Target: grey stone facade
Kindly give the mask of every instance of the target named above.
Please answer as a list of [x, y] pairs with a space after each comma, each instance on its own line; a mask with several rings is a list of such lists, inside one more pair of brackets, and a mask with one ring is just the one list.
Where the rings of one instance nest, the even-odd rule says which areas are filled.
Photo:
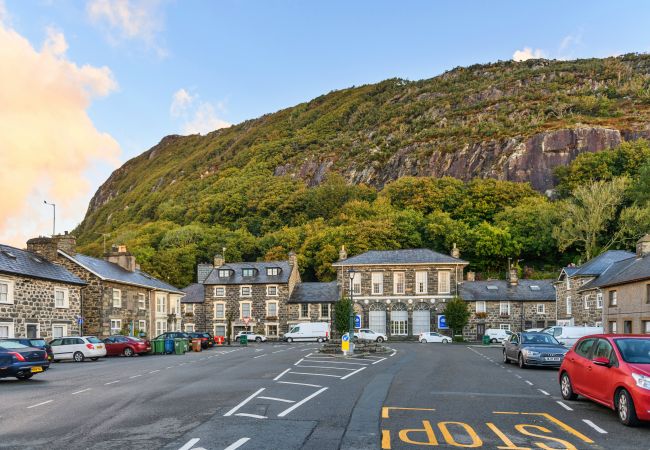
[[[598, 299], [599, 291], [596, 289], [582, 290], [582, 287], [594, 280], [597, 277], [589, 276], [582, 276], [570, 277], [564, 272], [559, 281], [555, 283], [557, 298], [557, 318], [559, 323], [576, 326], [602, 326], [603, 308], [602, 304]], [[567, 304], [571, 302], [570, 306]]]

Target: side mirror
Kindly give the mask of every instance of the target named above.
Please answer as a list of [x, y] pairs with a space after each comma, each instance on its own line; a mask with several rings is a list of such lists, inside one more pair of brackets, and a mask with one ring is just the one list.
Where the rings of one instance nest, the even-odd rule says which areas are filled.
[[595, 357], [593, 361], [594, 364], [600, 366], [610, 367], [611, 364], [609, 359], [605, 357]]
[[559, 342], [560, 345], [565, 346], [566, 346], [566, 343], [564, 342]]

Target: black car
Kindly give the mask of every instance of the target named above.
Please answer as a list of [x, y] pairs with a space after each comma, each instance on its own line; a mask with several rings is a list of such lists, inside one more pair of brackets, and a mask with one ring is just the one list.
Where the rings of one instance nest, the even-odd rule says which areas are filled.
[[36, 373], [40, 373], [46, 371], [50, 365], [47, 354], [45, 350], [27, 346], [20, 343], [9, 340], [3, 340], [0, 344], [0, 378], [11, 377], [15, 377], [21, 380], [28, 380]]
[[210, 333], [206, 332], [190, 332], [189, 335], [191, 340], [197, 339], [201, 341], [201, 345], [203, 349], [206, 349], [214, 346], [214, 338]]
[[156, 340], [161, 339], [161, 340], [170, 339], [175, 339], [180, 338], [187, 339], [191, 342], [191, 338], [189, 334], [184, 332], [165, 332], [155, 338]]
[[503, 343], [503, 362], [506, 363], [513, 361], [517, 362], [520, 368], [525, 368], [529, 366], [559, 367], [561, 364], [568, 349], [561, 344], [552, 336], [546, 333], [538, 332], [523, 332], [511, 335], [510, 338]]
[[3, 341], [11, 341], [20, 343], [26, 346], [31, 347], [38, 348], [46, 351], [48, 356], [48, 360], [51, 361], [53, 360], [53, 353], [50, 345], [43, 339], [39, 338], [34, 338], [19, 337], [15, 338], [4, 338], [0, 339], [0, 343]]

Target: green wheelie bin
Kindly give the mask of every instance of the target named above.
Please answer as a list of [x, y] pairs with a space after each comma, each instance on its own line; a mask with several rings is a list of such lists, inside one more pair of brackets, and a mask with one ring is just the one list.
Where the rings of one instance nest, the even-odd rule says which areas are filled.
[[164, 340], [156, 339], [158, 340], [152, 340], [153, 353], [156, 354], [163, 354], [164, 352]]
[[245, 334], [244, 334], [240, 336], [240, 345], [245, 346], [247, 346], [248, 342], [248, 336]]
[[184, 348], [184, 352], [188, 352], [190, 348], [189, 347], [189, 339], [184, 338], [182, 339]]
[[483, 335], [482, 340], [482, 344], [485, 345], [489, 345], [490, 343], [490, 337], [487, 335]]
[[184, 339], [180, 338], [176, 338], [175, 340], [174, 338], [174, 354], [179, 355], [183, 355], [185, 352], [185, 348]]

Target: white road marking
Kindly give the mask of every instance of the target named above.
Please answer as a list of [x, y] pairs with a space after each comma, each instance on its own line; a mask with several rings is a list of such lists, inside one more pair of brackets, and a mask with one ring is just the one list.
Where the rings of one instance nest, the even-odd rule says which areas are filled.
[[278, 381], [278, 383], [283, 384], [297, 385], [304, 386], [319, 388], [323, 387], [322, 386], [313, 384], [294, 382], [282, 381]]
[[166, 369], [170, 369], [174, 367], [173, 366], [170, 366], [166, 367]]
[[268, 417], [255, 414], [245, 413], [236, 413], [235, 415], [237, 416], [254, 418], [259, 419], [265, 419]]
[[533, 383], [527, 380], [525, 380], [526, 383], [532, 386], [533, 386]]
[[512, 370], [508, 369], [507, 371], [508, 373], [512, 373]]
[[583, 419], [584, 424], [585, 423], [596, 431], [601, 434], [606, 434], [609, 433], [605, 430], [596, 425], [591, 421], [587, 419]]
[[315, 376], [319, 376], [332, 377], [341, 378], [341, 377], [337, 375], [327, 374], [313, 373], [295, 372], [290, 372], [290, 374], [305, 375]]
[[286, 351], [284, 350], [278, 350], [271, 353], [275, 353], [273, 354], [277, 353]]
[[189, 450], [201, 439], [197, 438], [192, 438], [194, 439], [191, 439], [184, 445], [180, 448], [178, 449], [181, 450]]
[[260, 388], [260, 389], [244, 400], [229, 411], [225, 414], [223, 415], [226, 416], [230, 416], [260, 393], [266, 389], [264, 388]]
[[293, 346], [295, 347], [290, 347], [286, 349], [288, 350], [294, 349], [297, 347]]
[[262, 354], [254, 357], [252, 358], [254, 359], [262, 357], [267, 356], [266, 354]]
[[370, 364], [354, 362], [340, 361], [335, 361], [330, 359], [328, 359], [304, 358], [307, 360], [311, 362], [324, 362], [336, 364], [358, 365], [363, 366], [367, 366]]
[[242, 438], [237, 441], [224, 449], [225, 450], [235, 450], [250, 440], [250, 438]]
[[201, 358], [200, 357], [199, 361], [202, 361], [206, 359], [205, 357]]
[[372, 363], [373, 365], [381, 362], [387, 358], [382, 358]]
[[393, 351], [390, 356], [392, 357], [393, 356], [398, 352], [394, 351]]
[[312, 349], [310, 348], [306, 348], [302, 350], [300, 351], [309, 351]]
[[320, 368], [324, 369], [341, 370], [346, 370], [351, 371], [358, 370], [354, 368], [340, 367], [334, 367], [320, 366], [304, 365], [300, 365], [299, 368]]
[[297, 403], [285, 410], [278, 414], [278, 417], [283, 417], [287, 415], [302, 405], [318, 395], [328, 389], [327, 387], [324, 387]]
[[287, 369], [274, 378], [273, 381], [275, 381], [279, 380], [282, 376], [291, 370], [290, 368], [288, 369]]
[[302, 358], [294, 364], [294, 366], [298, 366], [304, 359], [305, 358]]
[[29, 409], [44, 405], [50, 403], [54, 401], [52, 400], [48, 400], [34, 405], [28, 406], [27, 409]]
[[272, 397], [260, 396], [259, 399], [264, 399], [271, 400], [288, 403], [295, 403], [295, 401], [293, 400], [284, 399], [280, 398]]
[[560, 406], [569, 411], [573, 411], [573, 408], [572, 408], [560, 401], [556, 401]]
[[114, 384], [120, 382], [120, 380], [116, 380], [111, 382], [105, 383], [105, 385], [109, 385]]
[[547, 391], [540, 389], [537, 390], [539, 391], [543, 394], [548, 396], [549, 395], [550, 395]]
[[160, 372], [160, 369], [155, 369], [157, 370], [153, 370], [148, 373], [151, 374], [155, 373]]
[[136, 375], [129, 377], [130, 379], [137, 378], [143, 376], [140, 374], [138, 375]]
[[365, 370], [365, 367], [362, 367], [355, 371], [348, 374], [341, 378], [343, 380], [348, 378], [363, 370]]
[[519, 375], [515, 374], [515, 378], [516, 377], [520, 379], [521, 379], [523, 378]]
[[91, 390], [91, 388], [88, 388], [78, 391], [72, 393], [71, 395], [76, 395]]

